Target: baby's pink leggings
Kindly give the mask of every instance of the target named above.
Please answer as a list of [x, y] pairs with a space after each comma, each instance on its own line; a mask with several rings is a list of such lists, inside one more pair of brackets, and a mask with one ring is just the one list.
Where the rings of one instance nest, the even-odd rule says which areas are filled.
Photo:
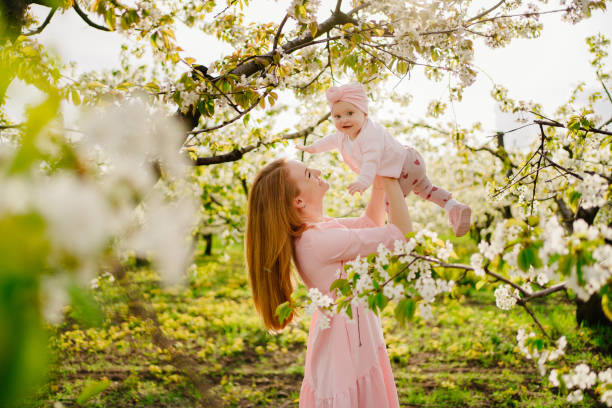
[[405, 198], [411, 191], [420, 197], [434, 203], [443, 208], [444, 206], [451, 197], [451, 193], [437, 186], [434, 186], [428, 178], [426, 172], [426, 167], [424, 159], [418, 151], [411, 147], [405, 147], [408, 153], [403, 164], [401, 175], [398, 180]]

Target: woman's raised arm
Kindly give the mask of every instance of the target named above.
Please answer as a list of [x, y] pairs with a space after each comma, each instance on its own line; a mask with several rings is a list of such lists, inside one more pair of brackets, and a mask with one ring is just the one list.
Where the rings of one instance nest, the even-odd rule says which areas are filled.
[[389, 222], [398, 227], [404, 235], [413, 230], [411, 219], [401, 188], [397, 179], [383, 177], [382, 180], [387, 200], [389, 203]]
[[365, 214], [378, 226], [383, 226], [385, 221], [384, 200], [384, 195], [385, 191], [384, 189], [382, 177], [376, 176], [373, 183], [371, 197], [370, 201], [366, 209]]

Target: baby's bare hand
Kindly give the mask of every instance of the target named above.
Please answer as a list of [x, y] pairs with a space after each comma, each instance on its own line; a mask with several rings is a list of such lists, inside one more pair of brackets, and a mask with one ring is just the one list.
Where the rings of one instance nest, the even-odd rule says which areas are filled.
[[299, 150], [304, 151], [310, 153], [314, 153], [314, 149], [310, 146], [299, 145], [299, 144], [295, 147]]
[[348, 189], [349, 193], [352, 195], [358, 192], [362, 193], [364, 190], [362, 186], [358, 183], [356, 182], [352, 182], [354, 183], [349, 184]]

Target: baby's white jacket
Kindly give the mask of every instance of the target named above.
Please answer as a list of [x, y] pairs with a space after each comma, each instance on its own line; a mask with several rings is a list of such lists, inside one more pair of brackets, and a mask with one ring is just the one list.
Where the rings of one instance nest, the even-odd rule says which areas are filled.
[[[403, 164], [407, 154], [406, 148], [391, 136], [384, 127], [366, 117], [365, 123], [356, 138], [351, 141], [349, 136], [339, 131], [321, 139], [311, 145], [315, 153], [323, 152], [338, 148], [348, 166], [359, 175], [356, 183], [364, 190], [370, 186], [373, 182], [375, 175], [395, 178], [399, 178], [402, 170]], [[352, 142], [353, 148], [349, 150], [345, 144]]]

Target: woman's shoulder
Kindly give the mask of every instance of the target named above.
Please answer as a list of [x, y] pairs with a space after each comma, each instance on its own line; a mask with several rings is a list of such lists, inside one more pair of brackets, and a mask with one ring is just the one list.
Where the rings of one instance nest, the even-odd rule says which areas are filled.
[[301, 235], [300, 239], [310, 239], [319, 237], [326, 234], [329, 229], [347, 228], [336, 218], [328, 217], [324, 217], [324, 220], [314, 223], [310, 223]]
[[304, 233], [320, 233], [331, 228], [337, 228], [342, 227], [342, 225], [337, 218], [328, 217], [324, 217], [321, 221], [314, 223], [310, 223]]

